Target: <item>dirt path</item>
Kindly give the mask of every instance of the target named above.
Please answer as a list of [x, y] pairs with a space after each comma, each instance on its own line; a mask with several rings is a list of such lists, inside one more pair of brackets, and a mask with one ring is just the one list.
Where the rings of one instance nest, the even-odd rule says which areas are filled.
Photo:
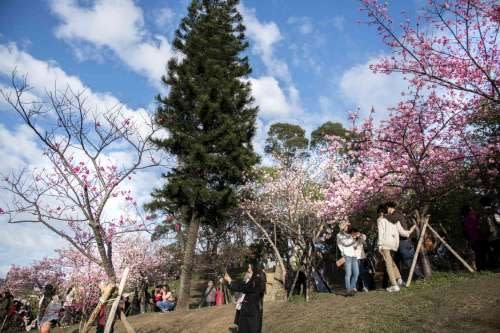
[[[264, 325], [264, 333], [327, 332], [454, 332], [500, 332], [500, 274], [484, 276], [448, 278], [419, 284], [398, 294], [390, 294], [384, 291], [377, 291], [358, 295], [352, 298], [328, 294], [320, 294], [308, 304], [301, 301], [297, 303], [279, 303], [265, 304]], [[215, 308], [173, 312], [164, 314], [154, 313], [130, 317], [130, 321], [139, 333], [151, 333], [155, 332], [182, 333], [192, 332], [201, 333], [225, 333], [232, 322], [234, 314], [234, 306], [223, 306]], [[117, 322], [117, 332], [123, 332]]]

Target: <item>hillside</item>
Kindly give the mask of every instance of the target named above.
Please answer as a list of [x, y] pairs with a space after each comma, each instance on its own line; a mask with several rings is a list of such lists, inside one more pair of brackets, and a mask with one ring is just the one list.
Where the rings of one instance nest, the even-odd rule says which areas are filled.
[[[264, 326], [264, 333], [281, 332], [293, 333], [298, 332], [412, 332], [416, 331], [431, 332], [500, 332], [500, 274], [462, 275], [445, 275], [439, 274], [428, 282], [420, 282], [398, 294], [392, 294], [382, 291], [377, 291], [348, 298], [339, 295], [317, 294], [308, 305], [300, 299], [287, 303], [265, 303]], [[163, 332], [167, 333], [188, 332], [227, 332], [233, 320], [234, 306], [229, 305], [219, 307], [169, 313], [151, 313], [130, 318], [131, 323], [139, 333]], [[123, 332], [120, 323], [117, 323], [115, 332]]]

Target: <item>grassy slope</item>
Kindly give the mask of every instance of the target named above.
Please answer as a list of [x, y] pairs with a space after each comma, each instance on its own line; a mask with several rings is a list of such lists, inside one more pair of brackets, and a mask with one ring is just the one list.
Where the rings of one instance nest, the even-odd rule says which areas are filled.
[[[384, 291], [377, 291], [358, 295], [352, 298], [328, 294], [317, 294], [308, 305], [300, 299], [287, 303], [265, 303], [264, 333], [277, 332], [293, 333], [298, 332], [400, 332], [500, 332], [500, 274], [476, 275], [439, 275], [435, 276], [430, 282], [421, 282], [398, 294], [390, 294]], [[233, 320], [234, 306], [230, 305], [213, 308], [187, 311], [179, 311], [164, 314], [156, 313], [130, 317], [130, 321], [139, 333], [166, 332], [170, 333], [183, 332], [227, 332]], [[120, 323], [117, 323], [115, 332], [123, 332]]]

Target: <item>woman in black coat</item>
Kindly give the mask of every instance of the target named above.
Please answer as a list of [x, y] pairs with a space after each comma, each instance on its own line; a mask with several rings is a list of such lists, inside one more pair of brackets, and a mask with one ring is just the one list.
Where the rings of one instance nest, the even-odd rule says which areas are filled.
[[238, 331], [240, 333], [262, 333], [263, 309], [263, 297], [265, 293], [266, 285], [266, 279], [265, 274], [261, 268], [254, 264], [255, 265], [250, 264], [248, 267], [248, 272], [251, 276], [248, 282], [236, 282], [232, 280], [230, 276], [226, 273], [224, 279], [228, 283], [231, 290], [245, 294], [237, 319]]

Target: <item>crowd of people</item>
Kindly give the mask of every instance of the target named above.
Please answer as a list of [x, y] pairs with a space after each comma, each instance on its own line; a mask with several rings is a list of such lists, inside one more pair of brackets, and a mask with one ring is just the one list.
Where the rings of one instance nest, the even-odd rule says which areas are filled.
[[[22, 299], [17, 299], [7, 290], [0, 294], [0, 333], [7, 332], [28, 332], [36, 328], [40, 333], [59, 332], [63, 332], [62, 328], [68, 326], [79, 323], [82, 318], [82, 311], [74, 304], [75, 296], [75, 292], [74, 288], [70, 288], [63, 294], [59, 294], [57, 289], [51, 284], [46, 284], [36, 305]], [[127, 316], [134, 313], [137, 314], [140, 313], [138, 304], [135, 313], [128, 294], [124, 294], [120, 300], [118, 309], [116, 313], [115, 320], [119, 319], [122, 312]], [[159, 302], [155, 302], [154, 295], [150, 300], [148, 305], [152, 311], [161, 311], [164, 309], [163, 302], [167, 301], [174, 302], [175, 308], [175, 297], [172, 293], [167, 294], [168, 286], [159, 286], [158, 290], [165, 293], [166, 297]], [[96, 324], [96, 333], [103, 332], [110, 308], [110, 303], [102, 304], [99, 310], [95, 324]], [[133, 300], [138, 303], [138, 296]]]
[[464, 234], [468, 241], [474, 253], [477, 271], [496, 268], [500, 266], [500, 213], [494, 208], [492, 200], [487, 197], [483, 197], [480, 201], [482, 209], [478, 214], [470, 205], [464, 205], [462, 210], [464, 225]]
[[[376, 251], [383, 258], [388, 283], [387, 292], [397, 292], [405, 285], [404, 280], [408, 278], [402, 276], [401, 271], [409, 272], [415, 253], [415, 240], [412, 236], [416, 229], [416, 225], [409, 226], [408, 221], [404, 214], [398, 212], [395, 202], [389, 202], [377, 207], [377, 230]], [[498, 269], [500, 265], [500, 213], [494, 209], [491, 199], [485, 197], [480, 200], [482, 208], [479, 214], [469, 206], [464, 206], [462, 210], [463, 216], [463, 226], [464, 234], [474, 254], [474, 260], [477, 271], [488, 269]], [[348, 221], [339, 223], [339, 231], [336, 238], [337, 246], [342, 256], [337, 262], [337, 267], [344, 267], [346, 296], [353, 296], [358, 290], [369, 291], [371, 283], [365, 251], [367, 236], [351, 226]], [[414, 265], [414, 278], [420, 278], [424, 276], [419, 265]], [[427, 247], [432, 248], [432, 244]]]
[[28, 301], [20, 299], [16, 299], [9, 291], [5, 291], [0, 294], [0, 332], [7, 331], [8, 328], [13, 327], [18, 327], [22, 329], [27, 331], [31, 330], [31, 325], [35, 318], [33, 312], [31, 304]]
[[[52, 331], [61, 331], [60, 327], [77, 323], [81, 315], [74, 306], [75, 291], [72, 287], [63, 295], [57, 293], [53, 285], [47, 284], [36, 309], [28, 302], [14, 297], [8, 290], [0, 294], [0, 332], [15, 331], [28, 331], [37, 327], [41, 333], [48, 333]], [[399, 292], [407, 278], [402, 272], [407, 272], [412, 264], [415, 253], [415, 225], [410, 226], [405, 215], [398, 211], [395, 202], [389, 202], [377, 208], [375, 252], [384, 260], [388, 292]], [[232, 298], [236, 305], [235, 323], [239, 332], [261, 333], [263, 314], [263, 299], [266, 289], [266, 276], [261, 264], [252, 261], [241, 283], [236, 282], [227, 273], [215, 284], [210, 280], [202, 296], [202, 305], [211, 306], [227, 303], [224, 293], [228, 293], [227, 288], [233, 292]], [[476, 270], [494, 269], [500, 267], [500, 214], [494, 207], [491, 200], [484, 198], [480, 201], [482, 209], [478, 212], [466, 205], [462, 208], [464, 234], [474, 254]], [[366, 255], [367, 235], [352, 227], [349, 221], [339, 223], [339, 231], [336, 237], [336, 245], [340, 251], [341, 257], [337, 262], [337, 267], [343, 267], [346, 296], [353, 296], [359, 291], [367, 292], [374, 288], [374, 266]], [[152, 292], [144, 291], [145, 299], [141, 299], [136, 289], [131, 303], [129, 294], [123, 294], [115, 319], [119, 319], [122, 313], [127, 316], [147, 311], [169, 312], [174, 310], [177, 302], [174, 291], [167, 285], [157, 285]], [[96, 320], [96, 332], [103, 332], [108, 316], [109, 304], [103, 304]], [[414, 278], [420, 278], [424, 276], [419, 266], [415, 265]]]
[[[17, 299], [8, 291], [4, 291], [0, 297], [0, 317], [2, 320], [0, 332], [27, 331], [28, 332], [35, 328], [39, 328], [40, 332], [45, 333], [49, 332], [52, 328], [61, 326], [64, 320], [68, 320], [68, 315], [65, 315], [65, 311], [69, 313], [71, 311], [65, 302], [62, 302], [57, 294], [55, 294], [55, 289], [51, 284], [47, 284], [43, 290], [43, 294], [38, 303], [38, 307], [33, 308], [32, 304], [25, 300]], [[36, 317], [35, 312], [38, 314]]]

